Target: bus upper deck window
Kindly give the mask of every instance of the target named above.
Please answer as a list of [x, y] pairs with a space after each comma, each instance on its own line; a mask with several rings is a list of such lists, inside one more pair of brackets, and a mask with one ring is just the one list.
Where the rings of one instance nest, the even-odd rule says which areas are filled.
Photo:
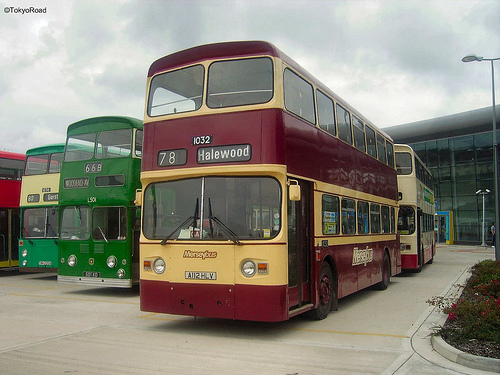
[[233, 60], [215, 62], [210, 66], [208, 76], [208, 84], [207, 105], [211, 108], [216, 108], [237, 106], [264, 103], [270, 101], [273, 96], [273, 64], [271, 59], [267, 58], [253, 58], [249, 59]]
[[156, 116], [172, 114], [197, 110], [201, 107], [203, 92], [204, 68], [201, 64], [169, 72], [155, 76], [152, 80], [148, 97], [148, 106], [147, 111], [149, 116]]
[[97, 137], [96, 158], [112, 158], [129, 156], [131, 152], [132, 131], [129, 129], [117, 129], [119, 130], [106, 131], [100, 132]]
[[412, 172], [413, 167], [412, 166], [412, 161], [411, 154], [409, 153], [397, 152], [396, 155], [396, 162], [397, 174], [400, 175], [410, 175]]

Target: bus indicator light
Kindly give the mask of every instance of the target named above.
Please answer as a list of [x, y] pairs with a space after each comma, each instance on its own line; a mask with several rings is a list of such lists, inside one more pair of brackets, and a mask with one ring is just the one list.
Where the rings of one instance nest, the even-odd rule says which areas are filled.
[[268, 263], [258, 263], [257, 267], [258, 269], [258, 274], [267, 275], [268, 273]]
[[148, 259], [145, 259], [143, 264], [144, 266], [144, 270], [149, 271], [151, 271], [152, 267], [152, 261]]

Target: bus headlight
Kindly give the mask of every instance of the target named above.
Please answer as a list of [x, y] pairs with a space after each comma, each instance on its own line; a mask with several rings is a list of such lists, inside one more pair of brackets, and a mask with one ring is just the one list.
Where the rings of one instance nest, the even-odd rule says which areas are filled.
[[117, 272], [117, 274], [118, 278], [123, 279], [125, 277], [125, 273], [124, 269], [119, 269]]
[[166, 265], [165, 261], [161, 258], [158, 258], [154, 260], [153, 265], [153, 271], [154, 269], [155, 273], [160, 274], [164, 273], [165, 269], [166, 269]]
[[77, 257], [73, 254], [69, 256], [67, 260], [67, 264], [71, 267], [74, 267], [77, 263]]
[[26, 250], [25, 248], [22, 252], [22, 257], [26, 257], [28, 254], [27, 248]]
[[256, 270], [256, 266], [254, 262], [250, 260], [248, 260], [244, 262], [241, 267], [241, 271], [245, 277], [251, 277], [255, 275]]
[[27, 260], [23, 260], [22, 265], [25, 266], [27, 265]]
[[107, 265], [109, 268], [113, 268], [116, 267], [117, 263], [117, 258], [114, 256], [109, 256], [107, 259]]

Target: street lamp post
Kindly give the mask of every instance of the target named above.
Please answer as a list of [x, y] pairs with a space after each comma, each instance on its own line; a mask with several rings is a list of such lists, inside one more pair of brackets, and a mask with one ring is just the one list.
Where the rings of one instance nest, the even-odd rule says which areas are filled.
[[481, 246], [486, 247], [487, 245], [485, 241], [485, 229], [486, 225], [485, 220], [486, 222], [485, 207], [485, 196], [490, 193], [489, 189], [484, 190], [484, 191], [480, 189], [475, 193], [478, 195], [482, 195], [482, 242]]
[[495, 100], [494, 68], [494, 61], [500, 60], [500, 58], [490, 58], [492, 59], [485, 58], [471, 54], [466, 56], [461, 60], [464, 62], [471, 62], [475, 61], [479, 62], [484, 61], [491, 61], [492, 85], [492, 102], [493, 124], [493, 143], [494, 165], [494, 173], [495, 217], [495, 260], [500, 260], [500, 251], [499, 240], [498, 238], [500, 234], [499, 229], [500, 220], [498, 191], [498, 151], [496, 119]]

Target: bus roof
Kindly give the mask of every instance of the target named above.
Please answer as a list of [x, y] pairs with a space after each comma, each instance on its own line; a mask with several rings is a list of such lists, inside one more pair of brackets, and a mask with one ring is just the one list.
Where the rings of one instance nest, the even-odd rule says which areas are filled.
[[231, 42], [223, 42], [198, 46], [183, 50], [163, 57], [153, 62], [148, 71], [148, 78], [158, 73], [179, 68], [186, 65], [195, 64], [206, 60], [255, 56], [272, 56], [280, 59], [297, 72], [330, 96], [347, 109], [389, 139], [392, 140], [390, 136], [375, 125], [350, 105], [308, 72], [295, 61], [272, 44], [265, 41], [235, 41]]
[[103, 116], [101, 117], [97, 117], [80, 120], [80, 121], [70, 124], [67, 129], [67, 134], [80, 134], [88, 132], [87, 126], [95, 126], [95, 124], [104, 123], [121, 123], [126, 124], [131, 127], [139, 129], [143, 129], [143, 123], [140, 119], [124, 116]]
[[26, 151], [26, 156], [40, 155], [44, 154], [55, 153], [64, 152], [65, 144], [63, 143], [59, 143], [55, 144], [52, 144], [38, 147], [32, 148]]
[[187, 49], [165, 56], [153, 62], [148, 72], [148, 78], [159, 72], [173, 69], [187, 64], [191, 64], [210, 59], [218, 59], [228, 57], [240, 57], [266, 55], [278, 57], [288, 61], [290, 59], [270, 43], [262, 41], [237, 41], [233, 42], [223, 42], [198, 46]]
[[22, 160], [24, 161], [26, 157], [24, 154], [17, 153], [5, 151], [0, 151], [0, 158], [16, 160]]

